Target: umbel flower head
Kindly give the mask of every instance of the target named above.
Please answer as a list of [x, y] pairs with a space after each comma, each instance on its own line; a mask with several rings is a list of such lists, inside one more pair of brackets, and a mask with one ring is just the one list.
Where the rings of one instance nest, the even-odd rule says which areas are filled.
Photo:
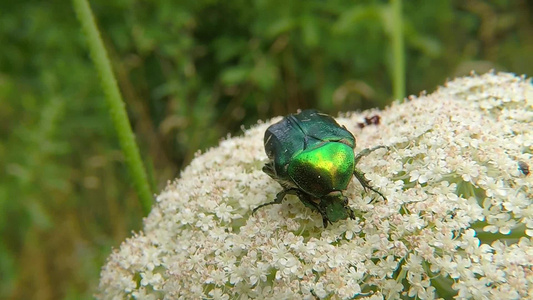
[[[529, 79], [504, 73], [459, 78], [447, 83], [432, 94], [413, 97], [403, 103], [396, 102], [386, 109], [346, 114], [336, 120], [354, 134], [357, 140], [355, 152], [378, 145], [389, 146], [363, 158], [358, 165], [373, 185], [387, 197], [386, 201], [373, 192], [365, 192], [357, 180], [352, 180], [345, 194], [356, 213], [356, 219], [340, 220], [323, 229], [321, 215], [304, 206], [295, 196], [289, 196], [280, 204], [263, 207], [252, 216], [251, 211], [259, 205], [273, 200], [282, 187], [261, 170], [267, 159], [263, 146], [263, 135], [267, 127], [280, 118], [257, 124], [241, 136], [227, 139], [218, 146], [195, 158], [189, 167], [157, 197], [157, 203], [145, 221], [143, 231], [126, 240], [109, 258], [101, 273], [98, 297], [104, 299], [355, 299], [439, 298], [512, 299], [533, 297], [533, 176], [527, 176], [527, 166], [533, 166], [533, 87]], [[378, 114], [381, 118], [380, 124], [358, 127], [364, 118]]]

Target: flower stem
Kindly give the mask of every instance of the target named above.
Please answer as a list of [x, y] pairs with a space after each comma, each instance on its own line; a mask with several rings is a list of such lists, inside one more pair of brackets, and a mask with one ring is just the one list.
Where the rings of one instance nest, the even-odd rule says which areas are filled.
[[139, 150], [135, 142], [135, 138], [130, 125], [124, 103], [121, 96], [117, 83], [112, 71], [111, 65], [97, 27], [90, 7], [87, 0], [73, 0], [73, 6], [87, 39], [90, 53], [94, 64], [100, 76], [101, 84], [105, 94], [109, 111], [118, 136], [119, 142], [134, 183], [142, 209], [146, 216], [149, 212], [152, 204], [152, 194], [149, 186], [145, 169], [142, 162]]
[[395, 99], [402, 100], [405, 96], [405, 55], [404, 48], [403, 27], [402, 4], [402, 0], [391, 0], [392, 6], [393, 25], [392, 38], [393, 60], [393, 95]]

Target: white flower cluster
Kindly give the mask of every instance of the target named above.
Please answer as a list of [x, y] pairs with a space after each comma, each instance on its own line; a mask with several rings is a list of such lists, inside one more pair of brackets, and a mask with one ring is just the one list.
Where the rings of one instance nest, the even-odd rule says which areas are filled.
[[[281, 187], [260, 169], [267, 160], [263, 147], [263, 135], [267, 127], [279, 118], [258, 125], [246, 131], [244, 136], [227, 139], [216, 148], [196, 157], [187, 169], [157, 197], [157, 204], [146, 220], [143, 232], [125, 241], [109, 258], [102, 271], [98, 297], [102, 299], [360, 299], [436, 298], [515, 299], [533, 297], [533, 179], [522, 166], [533, 166], [533, 87], [529, 79], [504, 73], [454, 79], [432, 94], [413, 97], [403, 103], [395, 103], [386, 109], [347, 114], [337, 120], [355, 135], [357, 142], [356, 152], [377, 145], [387, 145], [390, 149], [380, 149], [363, 158], [358, 165], [373, 185], [387, 197], [386, 201], [374, 193], [364, 191], [358, 181], [353, 179], [345, 193], [357, 215], [356, 220], [341, 220], [323, 229], [321, 216], [305, 206], [294, 196], [287, 196], [282, 204], [263, 207], [252, 216], [252, 209], [275, 198]], [[362, 118], [377, 114], [381, 117], [380, 124], [358, 128]]]

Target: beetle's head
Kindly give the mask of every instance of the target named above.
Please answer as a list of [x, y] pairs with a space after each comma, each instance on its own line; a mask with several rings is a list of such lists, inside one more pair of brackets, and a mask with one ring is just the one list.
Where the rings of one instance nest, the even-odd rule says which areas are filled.
[[333, 223], [339, 220], [343, 220], [349, 217], [355, 219], [353, 210], [348, 206], [348, 200], [340, 191], [336, 191], [330, 193], [322, 198], [319, 204], [321, 208], [323, 213], [329, 222]]
[[345, 144], [337, 142], [325, 142], [313, 148], [307, 149], [295, 156], [290, 163], [288, 169], [288, 174], [296, 185], [303, 191], [317, 198], [321, 198], [333, 191], [341, 191], [346, 189], [353, 175], [355, 165], [354, 160], [355, 159], [353, 149], [349, 146]]

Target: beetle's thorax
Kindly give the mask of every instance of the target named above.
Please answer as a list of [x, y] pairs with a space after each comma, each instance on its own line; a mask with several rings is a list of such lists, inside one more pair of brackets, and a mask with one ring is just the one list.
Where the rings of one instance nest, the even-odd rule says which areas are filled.
[[346, 189], [352, 177], [354, 169], [354, 153], [351, 147], [343, 143], [337, 142], [325, 142], [310, 148], [305, 149], [294, 157], [288, 167], [288, 174], [297, 186], [302, 190], [309, 194], [319, 198], [333, 191], [341, 191]]

